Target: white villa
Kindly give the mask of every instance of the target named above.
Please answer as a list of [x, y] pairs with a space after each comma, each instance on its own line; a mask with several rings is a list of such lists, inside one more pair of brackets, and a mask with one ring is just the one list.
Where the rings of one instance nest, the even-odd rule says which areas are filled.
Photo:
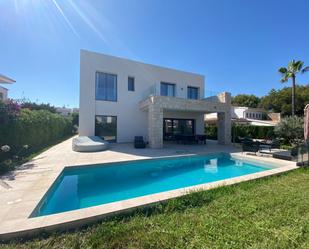
[[174, 134], [204, 134], [204, 115], [208, 113], [218, 113], [218, 143], [228, 145], [231, 141], [231, 93], [224, 92], [212, 97], [204, 98], [204, 76], [197, 74], [157, 66], [93, 52], [81, 50], [80, 57], [80, 105], [79, 136], [99, 136], [107, 140], [118, 142], [132, 142], [135, 136], [143, 136], [151, 148], [162, 148], [165, 139], [172, 139]]
[[8, 89], [4, 87], [0, 86], [0, 101], [4, 101], [8, 99]]
[[74, 113], [78, 113], [79, 112], [78, 108], [72, 108], [60, 107], [56, 107], [56, 112], [61, 115], [64, 116], [69, 116]]
[[[0, 101], [4, 101], [8, 99], [8, 89], [0, 85]], [[0, 84], [11, 84], [15, 82], [16, 81], [4, 75], [0, 74]]]
[[[275, 126], [280, 122], [281, 118], [281, 117], [280, 113], [276, 113], [268, 112], [261, 108], [239, 107], [241, 106], [231, 106], [231, 118], [233, 123], [244, 124], [248, 124], [258, 126]], [[213, 114], [209, 114], [205, 115], [205, 122], [208, 124], [212, 124], [217, 122], [217, 113], [211, 113]]]

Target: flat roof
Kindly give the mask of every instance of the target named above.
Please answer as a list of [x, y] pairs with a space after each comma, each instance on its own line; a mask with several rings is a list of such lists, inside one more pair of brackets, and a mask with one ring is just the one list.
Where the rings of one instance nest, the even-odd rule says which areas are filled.
[[16, 82], [16, 81], [4, 75], [0, 74], [0, 83], [8, 84], [12, 84], [12, 83]]
[[0, 88], [8, 91], [9, 89], [6, 88], [2, 86], [0, 86]]

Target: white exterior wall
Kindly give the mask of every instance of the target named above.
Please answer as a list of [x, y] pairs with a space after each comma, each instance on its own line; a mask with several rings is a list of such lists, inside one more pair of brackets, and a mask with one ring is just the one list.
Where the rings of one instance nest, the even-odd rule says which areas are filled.
[[[240, 118], [251, 119], [255, 119], [259, 120], [263, 118], [263, 114], [265, 114], [265, 111], [254, 108], [244, 107], [232, 107], [232, 112], [231, 110], [232, 116], [232, 118], [238, 119]], [[246, 114], [247, 112], [249, 116], [247, 117], [246, 118]], [[251, 113], [251, 118], [250, 116]], [[254, 117], [253, 115], [254, 113]]]
[[[176, 84], [176, 97], [187, 98], [187, 86], [199, 87], [199, 93], [201, 97], [204, 95], [204, 76], [151, 65], [134, 61], [92, 52], [81, 50], [80, 57], [80, 87], [79, 134], [82, 136], [91, 136], [95, 134], [95, 115], [104, 115], [117, 116], [117, 142], [128, 142], [133, 141], [134, 136], [140, 135], [146, 137], [148, 134], [148, 114], [139, 109], [139, 102], [145, 98], [145, 93], [147, 93], [151, 87], [163, 81]], [[109, 73], [117, 75], [117, 102], [107, 101], [95, 101], [95, 76], [96, 72], [100, 72]], [[196, 118], [196, 131], [202, 131], [202, 127], [204, 126], [203, 115], [194, 114]], [[128, 91], [128, 76], [135, 78], [135, 92]], [[186, 114], [180, 114], [179, 118]], [[163, 117], [167, 117], [165, 113]]]
[[8, 90], [5, 88], [0, 86], [0, 93], [3, 93], [1, 94], [2, 96], [2, 100], [0, 97], [0, 100], [5, 101], [3, 100], [7, 100], [8, 96]]
[[246, 118], [245, 115], [245, 111], [249, 108], [245, 107], [233, 107], [232, 105], [231, 110], [232, 118], [236, 118], [234, 119], [241, 118]]

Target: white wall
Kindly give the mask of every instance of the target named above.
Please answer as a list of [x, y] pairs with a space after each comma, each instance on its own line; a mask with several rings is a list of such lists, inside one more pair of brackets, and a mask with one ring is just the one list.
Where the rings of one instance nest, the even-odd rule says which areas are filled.
[[[147, 136], [147, 131], [148, 113], [140, 110], [138, 104], [145, 96], [145, 94], [154, 84], [158, 84], [162, 81], [176, 84], [176, 97], [187, 98], [187, 86], [192, 86], [199, 87], [201, 98], [204, 94], [204, 77], [201, 75], [160, 67], [134, 61], [92, 52], [81, 50], [80, 57], [80, 120], [79, 131], [80, 135], [85, 135], [89, 136], [94, 135], [95, 129], [95, 115], [106, 115], [117, 116], [117, 142], [127, 142], [132, 141], [134, 136], [139, 135]], [[95, 75], [96, 71], [115, 74], [117, 75], [117, 102], [105, 101], [95, 101]], [[128, 76], [135, 77], [135, 92], [128, 91]], [[201, 116], [201, 123], [203, 123], [203, 116]], [[198, 124], [200, 130], [202, 124]]]
[[6, 100], [8, 97], [8, 90], [7, 89], [0, 86], [0, 93], [2, 93], [3, 97], [2, 96], [2, 101]]
[[[232, 118], [239, 118], [256, 119], [262, 119], [263, 115], [264, 113], [265, 115], [265, 111], [256, 108], [242, 107], [233, 107], [232, 105]], [[246, 113], [251, 114], [251, 118], [250, 116], [246, 117]], [[259, 114], [260, 116], [260, 117], [258, 116]], [[254, 118], [253, 116], [254, 113]]]
[[232, 118], [246, 118], [245, 115], [245, 111], [249, 108], [245, 107], [233, 107], [232, 105], [231, 110]]

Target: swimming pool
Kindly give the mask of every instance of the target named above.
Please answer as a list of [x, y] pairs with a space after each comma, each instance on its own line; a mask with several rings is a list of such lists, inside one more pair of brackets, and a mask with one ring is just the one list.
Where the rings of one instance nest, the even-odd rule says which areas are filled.
[[65, 168], [32, 213], [30, 217], [36, 217], [100, 205], [166, 191], [222, 180], [263, 171], [273, 169], [275, 166], [267, 165], [262, 165], [258, 163], [251, 163], [233, 158], [228, 154], [222, 153], [204, 156], [191, 156], [144, 160], [125, 162], [111, 163], [99, 165], [76, 167], [69, 167]]

